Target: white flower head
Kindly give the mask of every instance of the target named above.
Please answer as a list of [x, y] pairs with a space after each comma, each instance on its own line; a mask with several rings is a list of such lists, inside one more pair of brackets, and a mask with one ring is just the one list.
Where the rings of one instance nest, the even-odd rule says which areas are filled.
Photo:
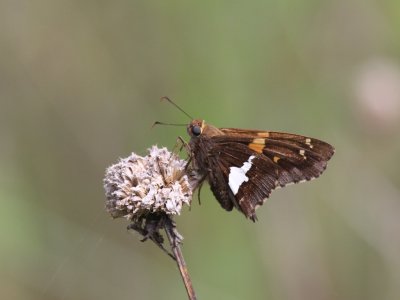
[[149, 154], [144, 157], [132, 153], [129, 157], [120, 159], [119, 162], [107, 168], [104, 180], [104, 186], [106, 194], [106, 209], [114, 218], [123, 217], [133, 220], [152, 213], [165, 213], [169, 215], [179, 215], [184, 204], [190, 206], [192, 195], [192, 189], [185, 171], [186, 161], [180, 159], [177, 155], [170, 152], [165, 148], [160, 148], [154, 146], [149, 149]]

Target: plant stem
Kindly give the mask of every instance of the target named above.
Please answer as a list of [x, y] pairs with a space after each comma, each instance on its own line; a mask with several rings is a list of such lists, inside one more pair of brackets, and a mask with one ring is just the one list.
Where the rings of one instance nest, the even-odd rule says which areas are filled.
[[180, 245], [182, 238], [176, 229], [175, 223], [173, 221], [169, 216], [167, 216], [164, 223], [166, 234], [171, 245], [172, 251], [174, 255], [187, 292], [189, 300], [196, 300], [197, 298], [189, 274], [182, 252]]

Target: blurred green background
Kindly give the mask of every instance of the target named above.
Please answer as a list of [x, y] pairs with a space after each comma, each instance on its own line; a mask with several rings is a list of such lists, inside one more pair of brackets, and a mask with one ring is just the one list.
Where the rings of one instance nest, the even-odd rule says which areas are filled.
[[316, 181], [279, 190], [258, 211], [259, 222], [253, 224], [237, 212], [228, 213], [221, 209], [207, 188], [203, 189], [201, 206], [196, 202], [177, 219], [179, 231], [185, 236], [183, 249], [199, 299], [400, 299], [400, 11], [399, 1], [124, 1], [6, 1], [0, 1], [0, 239], [0, 298], [6, 299], [187, 299], [175, 264], [151, 242], [141, 243], [138, 235], [126, 231], [126, 220], [113, 220], [104, 210], [105, 199], [102, 183], [105, 168], [133, 151], [142, 155], [154, 143], [172, 148], [178, 135], [188, 138], [183, 127], [151, 127], [154, 121], [185, 123], [190, 121], [170, 104], [158, 102], [161, 96], [170, 96], [190, 114], [204, 119], [216, 126], [265, 129], [303, 134], [326, 140], [337, 148], [325, 174]]

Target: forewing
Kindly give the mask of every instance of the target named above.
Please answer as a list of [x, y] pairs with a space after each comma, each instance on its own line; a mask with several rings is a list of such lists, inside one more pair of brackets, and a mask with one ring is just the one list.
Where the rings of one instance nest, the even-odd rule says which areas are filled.
[[287, 172], [283, 172], [280, 177], [280, 185], [283, 186], [289, 183], [296, 183], [302, 180], [310, 180], [319, 176], [325, 170], [327, 163], [334, 153], [334, 149], [330, 144], [314, 138], [288, 133], [251, 130], [231, 129], [223, 128], [222, 130], [226, 135], [214, 137], [223, 143], [232, 140], [246, 145], [251, 149], [258, 153], [263, 154], [283, 168]]
[[[226, 135], [217, 137], [222, 139], [227, 138], [227, 139], [232, 138], [236, 140], [240, 139], [246, 143], [259, 143], [261, 139], [265, 139], [265, 146], [280, 145], [286, 144], [284, 145], [290, 146], [290, 145], [299, 147], [298, 149], [310, 150], [318, 154], [324, 158], [324, 159], [329, 160], [334, 153], [334, 148], [329, 144], [323, 141], [313, 138], [305, 136], [294, 134], [282, 132], [265, 131], [257, 130], [250, 130], [231, 128], [220, 128], [220, 130]], [[274, 143], [274, 141], [280, 142], [282, 143]]]

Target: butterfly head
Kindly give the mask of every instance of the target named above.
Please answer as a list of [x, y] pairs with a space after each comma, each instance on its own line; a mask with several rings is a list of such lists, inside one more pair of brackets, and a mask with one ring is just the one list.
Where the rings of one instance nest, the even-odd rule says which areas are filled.
[[197, 137], [201, 135], [205, 127], [205, 123], [204, 120], [196, 119], [194, 120], [192, 120], [191, 123], [188, 124], [187, 129], [188, 134], [193, 138], [193, 137]]

